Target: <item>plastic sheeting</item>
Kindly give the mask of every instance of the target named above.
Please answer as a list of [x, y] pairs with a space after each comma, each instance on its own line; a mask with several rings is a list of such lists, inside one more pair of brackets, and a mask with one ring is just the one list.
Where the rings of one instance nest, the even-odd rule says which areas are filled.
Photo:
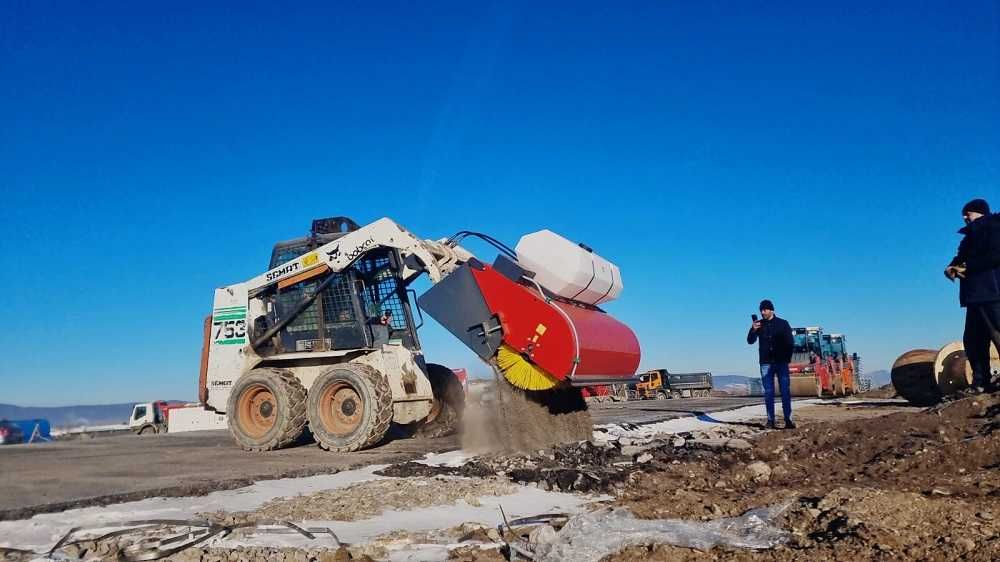
[[26, 443], [42, 441], [51, 441], [52, 439], [49, 421], [45, 419], [32, 419], [28, 420], [8, 420], [9, 422], [18, 425], [23, 434], [23, 442]]
[[790, 504], [751, 510], [741, 516], [707, 521], [676, 520], [672, 519], [652, 520], [639, 519], [626, 509], [620, 508], [608, 509], [582, 514], [571, 518], [557, 534], [553, 542], [537, 545], [534, 551], [534, 559], [538, 562], [558, 562], [572, 560], [576, 562], [596, 562], [629, 546], [663, 544], [705, 550], [718, 546], [726, 546], [753, 549], [769, 549], [784, 543], [790, 538], [787, 532], [775, 526], [773, 522]]

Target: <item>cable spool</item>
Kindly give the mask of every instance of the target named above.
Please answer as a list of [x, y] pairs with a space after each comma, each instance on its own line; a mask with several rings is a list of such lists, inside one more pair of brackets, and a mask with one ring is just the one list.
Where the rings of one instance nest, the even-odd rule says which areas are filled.
[[[945, 396], [950, 395], [972, 386], [973, 374], [962, 342], [956, 341], [946, 345], [939, 350], [919, 349], [909, 351], [900, 356], [893, 364], [891, 374], [892, 383], [899, 395], [915, 405], [926, 406], [938, 403]], [[991, 346], [991, 367], [995, 375], [1000, 369], [1000, 357], [995, 346]]]
[[898, 394], [909, 402], [919, 406], [929, 406], [935, 404], [941, 400], [942, 396], [934, 375], [934, 367], [937, 355], [937, 351], [929, 349], [915, 349], [902, 354], [893, 364], [891, 370], [891, 381]]
[[946, 396], [972, 386], [973, 374], [971, 366], [968, 362], [963, 343], [956, 341], [948, 344], [941, 348], [935, 358], [933, 375], [942, 395]]

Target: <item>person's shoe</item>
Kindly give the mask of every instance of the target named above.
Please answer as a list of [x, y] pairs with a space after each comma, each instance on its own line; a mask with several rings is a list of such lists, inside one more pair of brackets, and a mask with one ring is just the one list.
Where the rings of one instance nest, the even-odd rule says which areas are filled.
[[784, 429], [788, 430], [795, 429], [796, 425], [790, 420], [785, 420], [784, 427]]
[[984, 389], [982, 386], [978, 386], [974, 385], [959, 391], [959, 394], [963, 396], [974, 396], [979, 395], [984, 393]]
[[776, 429], [776, 426], [774, 421], [768, 421], [765, 426], [766, 429], [772, 429], [770, 430]]

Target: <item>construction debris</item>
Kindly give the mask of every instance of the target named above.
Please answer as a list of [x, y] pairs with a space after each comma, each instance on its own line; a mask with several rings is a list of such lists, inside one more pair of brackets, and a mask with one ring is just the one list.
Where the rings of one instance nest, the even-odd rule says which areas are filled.
[[[746, 451], [750, 446], [746, 440], [695, 436], [689, 432], [675, 439], [657, 438], [638, 439], [624, 438], [598, 443], [586, 441], [536, 450], [531, 453], [482, 455], [459, 467], [435, 466], [414, 462], [397, 464], [375, 473], [384, 476], [402, 477], [447, 475], [469, 477], [503, 476], [516, 483], [534, 485], [546, 490], [621, 495], [634, 474], [654, 470], [677, 462], [701, 459], [709, 463], [733, 461], [740, 451]], [[726, 443], [738, 443], [737, 447], [726, 447]], [[718, 449], [725, 449], [720, 456]]]

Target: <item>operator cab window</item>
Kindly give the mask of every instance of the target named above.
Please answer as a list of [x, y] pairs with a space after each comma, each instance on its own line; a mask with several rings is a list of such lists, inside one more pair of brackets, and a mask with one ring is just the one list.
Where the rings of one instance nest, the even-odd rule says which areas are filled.
[[140, 420], [146, 416], [147, 411], [145, 406], [142, 406], [135, 409], [133, 420]]

